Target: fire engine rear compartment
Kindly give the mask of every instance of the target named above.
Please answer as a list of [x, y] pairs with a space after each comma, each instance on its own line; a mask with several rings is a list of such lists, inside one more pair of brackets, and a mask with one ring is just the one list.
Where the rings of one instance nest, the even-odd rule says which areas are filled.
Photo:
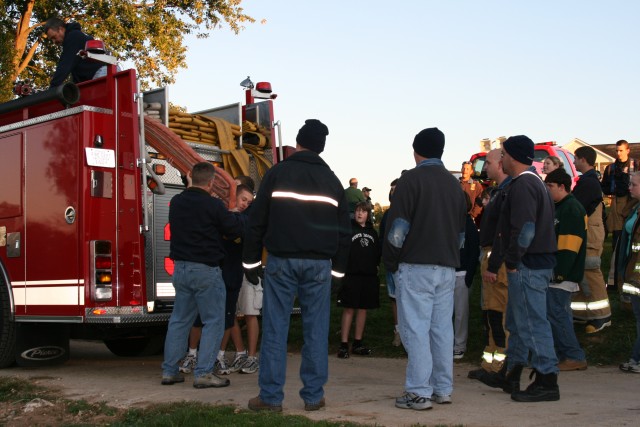
[[102, 339], [115, 354], [132, 355], [160, 351], [169, 313], [149, 313], [146, 288], [145, 243], [153, 231], [142, 227], [143, 191], [140, 152], [135, 72], [126, 71], [81, 85], [81, 105], [67, 108], [53, 101], [0, 115], [0, 155], [7, 166], [0, 169], [0, 178], [4, 184], [0, 196], [0, 289], [2, 300], [2, 318], [0, 322], [0, 366], [8, 366], [14, 357], [22, 365], [60, 362], [68, 359], [68, 338]]

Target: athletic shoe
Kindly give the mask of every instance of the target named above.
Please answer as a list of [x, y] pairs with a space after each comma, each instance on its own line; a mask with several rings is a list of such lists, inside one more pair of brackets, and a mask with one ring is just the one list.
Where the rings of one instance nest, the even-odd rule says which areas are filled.
[[197, 355], [195, 354], [187, 354], [182, 360], [179, 364], [179, 372], [187, 374], [191, 373], [195, 367], [197, 363]]
[[431, 396], [430, 401], [434, 401], [438, 404], [451, 404], [452, 400], [451, 395], [435, 395], [435, 394]]
[[238, 372], [244, 365], [248, 357], [246, 352], [244, 353], [240, 353], [242, 354], [236, 353], [236, 355], [233, 361], [229, 367], [231, 373]]
[[179, 374], [173, 375], [163, 375], [162, 377], [161, 384], [164, 385], [172, 385], [176, 383], [181, 383], [185, 381], [185, 380], [184, 376], [183, 376], [178, 373]]
[[587, 334], [591, 334], [596, 333], [602, 330], [606, 327], [611, 326], [611, 316], [603, 319], [597, 319], [588, 321], [585, 331]]
[[221, 378], [216, 375], [212, 373], [207, 374], [194, 378], [193, 388], [207, 388], [214, 387], [216, 388], [229, 386], [230, 384], [229, 379]]
[[252, 374], [258, 371], [259, 367], [259, 362], [257, 357], [255, 356], [248, 356], [244, 364], [241, 368], [239, 372], [243, 374]]
[[453, 359], [455, 360], [459, 360], [463, 358], [465, 353], [464, 351], [458, 350], [454, 350], [453, 355]]
[[217, 358], [217, 359], [214, 365], [214, 373], [217, 375], [228, 375], [231, 373], [231, 369], [229, 368], [225, 359], [223, 358]]
[[394, 337], [392, 343], [392, 344], [394, 347], [398, 347], [402, 345], [402, 343], [400, 335], [398, 331], [394, 331]]
[[402, 409], [427, 410], [432, 408], [431, 400], [426, 397], [419, 396], [413, 393], [407, 392], [403, 396], [396, 398], [395, 406]]
[[362, 356], [367, 356], [371, 355], [372, 352], [373, 351], [362, 344], [360, 344], [356, 346], [352, 346], [351, 352], [354, 354]]
[[625, 372], [636, 373], [640, 373], [640, 364], [633, 359], [629, 359], [629, 361], [619, 365], [619, 369]]

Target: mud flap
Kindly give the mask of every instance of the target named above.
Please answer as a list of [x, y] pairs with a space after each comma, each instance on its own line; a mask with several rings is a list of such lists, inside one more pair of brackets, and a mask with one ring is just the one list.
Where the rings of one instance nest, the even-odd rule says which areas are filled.
[[15, 356], [17, 365], [25, 367], [46, 366], [60, 364], [66, 362], [69, 358], [70, 353], [69, 344], [69, 327], [64, 325], [56, 324], [28, 323], [16, 323], [16, 351]]

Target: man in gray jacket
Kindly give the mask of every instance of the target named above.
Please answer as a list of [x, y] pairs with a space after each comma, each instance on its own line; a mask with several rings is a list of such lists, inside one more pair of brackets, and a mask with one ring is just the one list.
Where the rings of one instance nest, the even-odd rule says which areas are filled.
[[467, 208], [464, 194], [458, 182], [447, 170], [441, 160], [445, 141], [444, 135], [438, 128], [428, 128], [417, 134], [413, 143], [416, 167], [404, 173], [397, 184], [387, 222], [389, 231], [383, 243], [383, 258], [386, 268], [394, 274], [398, 312], [399, 332], [408, 355], [404, 395], [396, 399], [395, 406], [404, 409], [425, 410], [431, 408], [431, 400], [441, 403], [450, 403], [453, 389], [453, 336], [452, 317], [455, 280], [455, 268], [460, 265], [460, 248], [464, 238], [466, 212]]

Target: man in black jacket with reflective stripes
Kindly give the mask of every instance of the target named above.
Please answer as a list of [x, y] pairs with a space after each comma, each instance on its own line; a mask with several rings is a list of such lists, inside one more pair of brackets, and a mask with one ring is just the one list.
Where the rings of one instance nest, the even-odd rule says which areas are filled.
[[318, 410], [325, 404], [323, 387], [328, 377], [328, 340], [331, 284], [332, 276], [342, 277], [345, 271], [351, 238], [351, 231], [348, 206], [344, 192], [339, 180], [319, 155], [323, 151], [328, 130], [319, 120], [309, 119], [297, 134], [297, 152], [269, 170], [263, 179], [252, 209], [244, 242], [243, 263], [247, 279], [257, 285], [263, 245], [267, 249], [268, 255], [264, 276], [263, 313], [263, 331], [260, 355], [259, 395], [249, 401], [248, 407], [253, 410], [282, 411], [283, 389], [286, 375], [287, 343], [290, 315], [296, 294], [301, 308], [304, 341], [300, 374], [303, 385], [300, 395], [305, 404], [305, 410]]

